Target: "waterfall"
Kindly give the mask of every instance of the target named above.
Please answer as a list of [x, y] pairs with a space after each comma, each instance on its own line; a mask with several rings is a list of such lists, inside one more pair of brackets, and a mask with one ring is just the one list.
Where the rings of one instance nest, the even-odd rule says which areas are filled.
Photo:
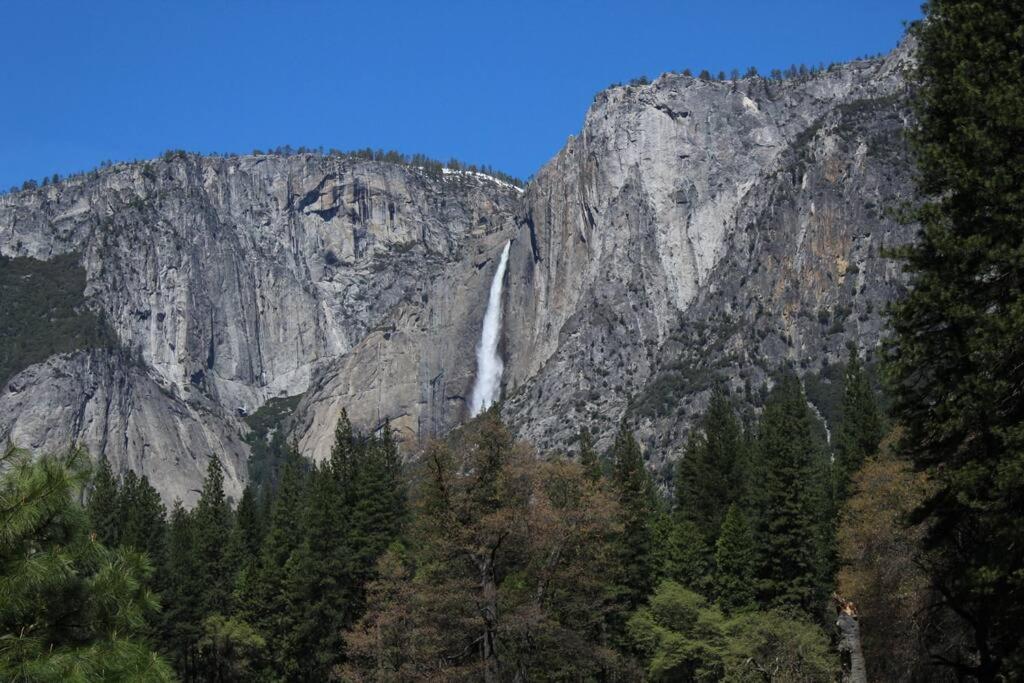
[[477, 362], [477, 375], [470, 402], [471, 416], [476, 416], [491, 406], [500, 395], [500, 381], [503, 370], [503, 363], [498, 351], [498, 347], [502, 315], [502, 289], [510, 248], [510, 240], [505, 243], [498, 267], [491, 284], [480, 340], [476, 348]]

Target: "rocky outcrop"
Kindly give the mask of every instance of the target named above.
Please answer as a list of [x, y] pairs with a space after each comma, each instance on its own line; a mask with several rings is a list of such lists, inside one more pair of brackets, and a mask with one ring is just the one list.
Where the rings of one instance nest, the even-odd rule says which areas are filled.
[[[406, 165], [313, 155], [206, 158], [178, 153], [150, 162], [115, 166], [39, 189], [0, 197], [0, 254], [47, 259], [56, 254], [77, 253], [87, 274], [86, 300], [112, 327], [125, 356], [141, 370], [123, 378], [127, 383], [149, 382], [184, 410], [227, 415], [229, 431], [245, 431], [237, 419], [273, 397], [299, 394], [328, 383], [338, 368], [353, 368], [341, 400], [368, 403], [352, 412], [368, 417], [415, 415], [409, 424], [417, 435], [447, 429], [461, 417], [458, 398], [466, 393], [472, 369], [472, 323], [463, 316], [477, 312], [478, 303], [464, 287], [491, 236], [511, 232], [518, 189], [478, 174], [430, 172]], [[154, 421], [145, 439], [152, 449], [111, 452], [120, 424], [94, 424], [87, 430], [64, 427], [52, 430], [116, 460], [115, 467], [140, 467], [140, 458], [180, 459], [166, 422]], [[388, 358], [417, 353], [425, 341], [434, 354], [412, 375], [396, 361], [389, 366], [402, 372], [400, 383], [387, 374], [386, 397], [373, 382], [374, 368]], [[0, 402], [0, 437], [23, 437], [49, 427], [25, 425], [24, 402]], [[36, 387], [33, 397], [41, 405], [63, 405], [69, 391], [45, 397], [46, 387]], [[26, 444], [58, 447], [56, 438], [31, 438]], [[332, 423], [338, 415], [320, 411], [313, 424]], [[183, 492], [161, 478], [153, 482], [164, 491]], [[87, 394], [94, 375], [87, 372], [78, 393]], [[439, 345], [432, 336], [467, 335]], [[40, 383], [51, 384], [45, 371], [32, 376]], [[394, 340], [385, 350], [373, 340]], [[315, 399], [318, 408], [339, 403]], [[137, 402], [155, 393], [133, 393]], [[246, 475], [242, 461], [237, 480]], [[420, 307], [425, 318], [414, 321]]]
[[94, 455], [104, 455], [118, 470], [131, 469], [150, 478], [168, 502], [178, 499], [191, 506], [197, 499], [210, 457], [216, 455], [224, 466], [226, 494], [238, 501], [245, 483], [248, 449], [239, 436], [243, 425], [207, 398], [198, 396], [186, 402], [177, 398], [155, 380], [147, 370], [122, 353], [98, 350], [59, 355], [32, 366], [8, 381], [0, 396], [0, 414], [5, 418], [5, 437], [20, 447], [39, 452], [58, 452], [73, 444], [83, 444]]
[[[886, 58], [843, 65], [816, 76], [780, 82], [756, 78], [724, 83], [666, 74], [649, 85], [614, 88], [597, 96], [581, 132], [540, 172], [527, 190], [520, 237], [513, 243], [507, 309], [506, 416], [519, 432], [546, 449], [566, 448], [579, 424], [589, 424], [605, 446], [620, 418], [626, 414], [641, 431], [653, 459], [672, 458], [712, 384], [749, 381], [758, 389], [779, 365], [829, 362], [848, 339], [870, 348], [878, 343], [881, 310], [899, 287], [894, 265], [881, 258], [881, 247], [907, 239], [908, 230], [883, 217], [881, 208], [906, 194], [910, 169], [899, 132], [905, 121], [903, 70], [910, 59], [908, 45]], [[751, 315], [763, 315], [758, 334], [788, 334], [795, 320], [813, 319], [795, 345], [763, 343], [735, 314], [743, 299]], [[831, 338], [818, 323], [819, 309], [862, 317]], [[724, 317], [740, 330], [713, 349], [704, 335]], [[690, 371], [689, 363], [712, 368], [733, 362], [734, 372]], [[658, 401], [671, 404], [671, 409], [649, 410]], [[853, 282], [863, 295], [852, 304]]]
[[860, 61], [786, 81], [752, 78], [720, 83], [669, 73], [647, 85], [615, 87], [598, 94], [579, 133], [536, 176], [524, 192], [484, 175], [321, 155], [217, 157], [172, 154], [150, 162], [120, 165], [36, 190], [0, 196], [0, 255], [44, 258], [75, 252], [87, 273], [86, 301], [114, 330], [120, 349], [63, 355], [27, 369], [0, 389], [0, 434], [38, 449], [78, 440], [124, 467], [146, 471], [169, 500], [199, 488], [203, 459], [215, 452], [228, 459], [234, 493], [246, 478], [243, 416], [275, 397], [303, 394], [290, 425], [303, 453], [317, 459], [328, 453], [338, 412], [344, 407], [359, 428], [375, 429], [388, 420], [408, 443], [444, 433], [465, 419], [488, 288], [504, 243], [512, 239], [504, 292], [502, 412], [514, 428], [544, 451], [570, 449], [577, 427], [589, 424], [604, 447], [623, 416], [636, 426], [654, 468], [673, 460], [713, 387], [725, 387], [754, 406], [775, 370], [788, 365], [814, 380], [842, 359], [847, 341], [872, 350], [882, 335], [882, 310], [904, 285], [901, 273], [883, 253], [912, 235], [884, 212], [910, 195], [910, 164], [901, 133], [907, 121], [903, 75], [911, 48], [903, 46], [885, 59]]

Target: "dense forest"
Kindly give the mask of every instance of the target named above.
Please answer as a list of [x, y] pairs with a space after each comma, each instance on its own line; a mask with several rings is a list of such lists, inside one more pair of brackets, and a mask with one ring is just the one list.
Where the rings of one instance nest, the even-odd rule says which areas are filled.
[[[225, 497], [221, 462], [212, 454], [198, 504], [167, 510], [146, 478], [89, 463], [85, 453], [33, 454], [9, 446], [0, 457], [0, 678], [18, 681], [163, 680], [212, 681], [600, 680], [705, 681], [1011, 681], [1024, 674], [1024, 300], [1024, 5], [993, 0], [934, 0], [911, 30], [918, 44], [911, 140], [918, 166], [919, 204], [897, 208], [921, 226], [917, 242], [896, 254], [912, 275], [912, 289], [890, 311], [883, 401], [863, 364], [864, 351], [852, 346], [842, 376], [840, 417], [827, 433], [792, 368], [779, 368], [759, 402], [736, 404], [722, 388], [715, 390], [678, 463], [670, 489], [654, 478], [625, 419], [609, 449], [598, 452], [585, 424], [565, 452], [540, 453], [513, 438], [494, 407], [446, 437], [401, 454], [389, 426], [362, 435], [340, 414], [330, 457], [313, 464], [272, 425], [261, 425], [250, 485], [237, 502]], [[75, 319], [75, 302], [57, 302], [51, 324]], [[12, 343], [4, 363], [18, 364], [28, 351]]]
[[[826, 444], [796, 376], [780, 376], [758, 420], [747, 425], [724, 394], [716, 394], [679, 467], [677, 490], [665, 497], [651, 478], [639, 446], [624, 423], [609, 453], [598, 454], [582, 428], [576, 460], [552, 454], [540, 461], [528, 444], [514, 442], [494, 408], [404, 465], [390, 431], [361, 436], [342, 414], [329, 460], [315, 466], [278, 438], [268, 449], [264, 480], [248, 488], [236, 506], [225, 498], [220, 463], [212, 457], [199, 502], [191, 511], [176, 505], [168, 514], [150, 483], [129, 471], [118, 477], [101, 461], [92, 481], [83, 519], [68, 527], [20, 505], [27, 522], [14, 547], [58, 534], [76, 539], [72, 547], [136, 558], [136, 598], [151, 616], [119, 631], [136, 646], [148, 642], [183, 680], [362, 680], [550, 678], [756, 680], [766, 671], [807, 680], [830, 680], [841, 665], [831, 640], [829, 600], [837, 568], [836, 513], [851, 489], [850, 476], [879, 445], [883, 423], [857, 355], [852, 352], [845, 383], [844, 420], [834, 451]], [[12, 449], [6, 457], [18, 464], [4, 494], [58, 509], [77, 510], [73, 488], [48, 489], [47, 472], [74, 471], [81, 454], [35, 461]], [[96, 600], [118, 600], [96, 576], [106, 570], [72, 556], [75, 571], [63, 579], [62, 590], [90, 586]], [[7, 668], [63, 666], [26, 645]], [[98, 662], [105, 675], [139, 665], [135, 659]], [[63, 624], [47, 619], [46, 630], [56, 634]], [[82, 656], [69, 644], [59, 656]], [[166, 668], [150, 667], [152, 677], [166, 676]], [[16, 568], [16, 576], [32, 574], [29, 565]]]

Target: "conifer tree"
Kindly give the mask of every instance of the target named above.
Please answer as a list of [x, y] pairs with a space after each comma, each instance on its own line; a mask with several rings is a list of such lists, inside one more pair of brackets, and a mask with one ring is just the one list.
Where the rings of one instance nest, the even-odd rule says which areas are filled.
[[715, 593], [719, 606], [726, 612], [745, 608], [754, 604], [755, 597], [754, 582], [756, 575], [756, 550], [752, 532], [744, 514], [737, 505], [733, 504], [729, 508], [723, 523], [715, 548]]
[[619, 550], [620, 574], [618, 581], [623, 602], [630, 610], [642, 602], [653, 587], [654, 575], [653, 541], [654, 501], [651, 483], [640, 448], [628, 426], [623, 422], [620, 426], [612, 450], [612, 483], [619, 503], [623, 529]]
[[883, 423], [874, 394], [855, 347], [850, 346], [849, 358], [844, 375], [844, 397], [842, 407], [842, 419], [835, 439], [835, 465], [834, 469], [836, 506], [841, 505], [849, 495], [850, 481], [855, 472], [860, 468], [866, 458], [876, 452], [883, 436]]
[[98, 541], [108, 547], [114, 547], [118, 544], [119, 527], [118, 506], [119, 488], [118, 483], [111, 470], [109, 463], [105, 457], [101, 457], [94, 474], [86, 508], [91, 528], [96, 535]]
[[684, 456], [678, 464], [676, 480], [676, 507], [679, 518], [696, 526], [707, 544], [712, 547], [731, 503], [743, 496], [747, 463], [743, 429], [725, 392], [715, 391], [707, 412], [691, 435]]
[[157, 491], [153, 488], [146, 476], [138, 477], [130, 470], [125, 476], [118, 498], [118, 515], [120, 523], [119, 545], [146, 552], [153, 562], [158, 562], [163, 558], [166, 529], [166, 511]]
[[266, 640], [276, 675], [281, 676], [293, 671], [285, 644], [295, 629], [295, 610], [289, 609], [287, 583], [290, 560], [305, 538], [303, 530], [303, 505], [306, 482], [303, 462], [294, 445], [287, 451], [277, 492], [273, 499], [270, 524], [261, 549], [259, 565], [241, 597], [242, 610], [245, 621], [254, 626]]
[[197, 597], [202, 618], [216, 613], [227, 614], [235, 569], [228, 564], [227, 541], [230, 536], [232, 524], [232, 514], [223, 489], [223, 473], [219, 460], [214, 456], [209, 463], [202, 491], [194, 513], [193, 528], [193, 551], [196, 561], [200, 593]]
[[350, 554], [353, 585], [353, 608], [356, 615], [362, 614], [365, 586], [373, 577], [377, 559], [398, 535], [406, 518], [405, 493], [402, 477], [400, 456], [389, 425], [385, 423], [380, 436], [369, 440], [356, 450], [356, 466], [350, 479], [345, 481], [344, 501], [349, 514], [349, 525], [347, 531], [347, 543]]
[[889, 352], [896, 416], [905, 431], [900, 448], [919, 468], [927, 470], [938, 489], [917, 515], [931, 528], [925, 544], [930, 577], [942, 597], [939, 607], [959, 616], [972, 633], [971, 647], [961, 653], [941, 653], [960, 674], [988, 682], [1024, 670], [1024, 531], [1019, 518], [1024, 505], [1024, 280], [1024, 73], [1021, 38], [1024, 29], [1024, 3], [1001, 0], [934, 0], [926, 5], [926, 17], [911, 29], [918, 43], [914, 101], [916, 123], [911, 138], [917, 164], [919, 194], [927, 200], [914, 215], [921, 225], [917, 243], [903, 251], [913, 284], [904, 300], [892, 309], [894, 340]]
[[579, 433], [579, 461], [588, 477], [595, 481], [599, 480], [603, 474], [600, 460], [594, 446], [593, 437], [590, 431], [587, 427], [581, 427]]
[[75, 503], [87, 478], [86, 454], [76, 449], [65, 455], [34, 458], [26, 452], [10, 449], [0, 455], [0, 679], [14, 681], [71, 681], [100, 680], [173, 681], [171, 668], [150, 650], [140, 635], [159, 605], [145, 585], [152, 566], [142, 554], [125, 549], [108, 549], [92, 533], [85, 511]]
[[335, 429], [335, 440], [329, 460], [310, 473], [301, 509], [303, 538], [287, 562], [284, 583], [287, 608], [293, 611], [288, 618], [290, 632], [280, 645], [277, 655], [279, 670], [289, 679], [300, 674], [325, 679], [344, 653], [340, 633], [354, 621], [352, 615], [356, 580], [353, 576], [353, 551], [349, 542], [352, 534], [353, 517], [346, 493], [360, 473], [362, 452], [367, 447], [354, 433], [346, 413], [342, 411]]
[[759, 429], [759, 458], [756, 474], [755, 499], [757, 503], [758, 585], [760, 599], [772, 607], [799, 607], [814, 615], [827, 594], [827, 587], [823, 585], [822, 552], [825, 541], [823, 522], [827, 500], [820, 472], [825, 459], [812, 428], [812, 419], [799, 379], [787, 372], [772, 391], [765, 406]]
[[172, 508], [168, 525], [166, 554], [159, 576], [162, 589], [162, 599], [165, 606], [160, 624], [160, 642], [163, 650], [174, 665], [175, 670], [186, 679], [195, 674], [197, 666], [195, 647], [200, 634], [201, 611], [199, 597], [202, 588], [199, 583], [199, 569], [194, 552], [194, 533], [192, 516], [178, 500]]
[[235, 522], [232, 532], [231, 544], [234, 564], [239, 567], [251, 565], [258, 559], [264, 535], [263, 522], [260, 512], [256, 489], [250, 485], [245, 488], [235, 513]]

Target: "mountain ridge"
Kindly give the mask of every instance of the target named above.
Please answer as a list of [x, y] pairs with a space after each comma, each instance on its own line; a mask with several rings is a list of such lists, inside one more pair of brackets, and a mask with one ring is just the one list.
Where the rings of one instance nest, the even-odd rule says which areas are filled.
[[[615, 87], [597, 94], [579, 133], [521, 189], [465, 171], [435, 173], [409, 165], [327, 155], [204, 157], [186, 154], [107, 169], [25, 192], [0, 196], [0, 255], [45, 259], [78, 252], [87, 276], [85, 299], [116, 331], [119, 349], [70, 353], [28, 368], [0, 387], [0, 436], [41, 451], [77, 440], [116, 465], [147, 473], [165, 498], [193, 502], [207, 456], [218, 453], [226, 462], [228, 493], [237, 498], [247, 477], [246, 417], [270, 399], [302, 394], [291, 425], [302, 452], [316, 459], [327, 456], [338, 411], [344, 408], [359, 427], [373, 430], [388, 420], [408, 443], [443, 434], [466, 418], [486, 291], [502, 244], [511, 238], [501, 350], [505, 366], [503, 415], [518, 433], [545, 451], [570, 449], [576, 425], [589, 423], [603, 447], [621, 416], [635, 421], [653, 468], [676, 458], [693, 413], [705, 403], [711, 382], [756, 389], [770, 381], [771, 366], [790, 362], [808, 372], [812, 346], [832, 361], [848, 341], [872, 349], [879, 341], [881, 308], [900, 290], [901, 276], [879, 258], [878, 244], [904, 242], [912, 229], [863, 210], [863, 203], [897, 200], [910, 178], [907, 158], [870, 142], [906, 119], [901, 75], [912, 49], [905, 44], [883, 59], [858, 62], [790, 81], [755, 79], [715, 83], [682, 75], [664, 75], [648, 85]], [[702, 367], [712, 378], [693, 383], [681, 369], [688, 350], [707, 348], [696, 328], [725, 310], [763, 337], [722, 334], [723, 354], [740, 354], [727, 368]], [[845, 306], [864, 319], [831, 336], [807, 323]], [[688, 406], [669, 415], [639, 409], [667, 383], [671, 401]], [[858, 124], [840, 108], [885, 101], [885, 107], [866, 107]], [[843, 290], [848, 281], [862, 281], [863, 299]], [[798, 332], [800, 344], [775, 343]], [[777, 274], [754, 270], [763, 259]], [[858, 277], [846, 278], [850, 262], [858, 265]]]

